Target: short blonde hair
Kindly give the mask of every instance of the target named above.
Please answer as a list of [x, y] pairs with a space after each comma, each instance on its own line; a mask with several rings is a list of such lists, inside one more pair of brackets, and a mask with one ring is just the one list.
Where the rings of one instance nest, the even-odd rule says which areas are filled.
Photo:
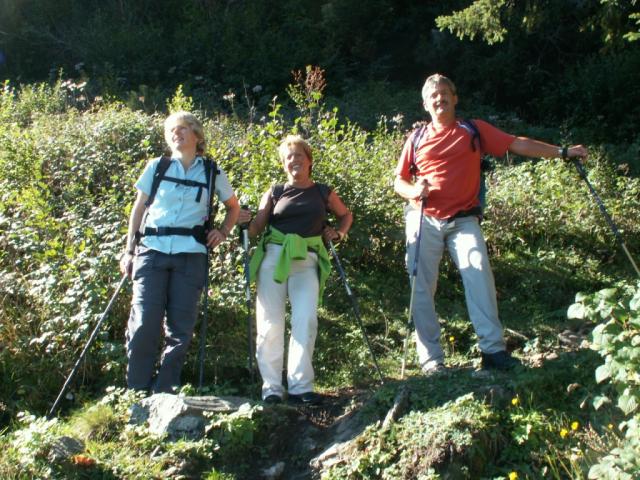
[[187, 125], [194, 133], [198, 140], [196, 148], [196, 152], [201, 155], [205, 153], [206, 147], [206, 142], [204, 136], [204, 130], [202, 124], [194, 114], [186, 111], [179, 111], [173, 113], [166, 118], [164, 122], [164, 132], [165, 140], [168, 145], [171, 145], [171, 128], [176, 125]]
[[287, 154], [287, 149], [291, 146], [300, 146], [303, 150], [308, 159], [313, 163], [312, 153], [310, 144], [304, 139], [298, 135], [289, 135], [284, 138], [280, 145], [278, 149], [279, 156], [281, 161], [285, 161], [284, 160]]
[[428, 77], [425, 82], [422, 89], [422, 96], [424, 103], [428, 100], [427, 96], [429, 91], [434, 87], [439, 84], [443, 84], [447, 85], [450, 89], [453, 95], [457, 95], [455, 85], [452, 80], [445, 76], [437, 73]]

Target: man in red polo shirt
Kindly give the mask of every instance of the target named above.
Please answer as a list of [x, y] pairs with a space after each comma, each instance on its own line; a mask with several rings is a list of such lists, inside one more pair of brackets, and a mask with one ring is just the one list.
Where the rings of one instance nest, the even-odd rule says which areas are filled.
[[[455, 109], [458, 99], [455, 86], [450, 79], [438, 73], [427, 78], [422, 91], [424, 106], [432, 118], [416, 146], [410, 137], [406, 142], [395, 171], [394, 190], [402, 197], [410, 201], [405, 212], [407, 243], [407, 264], [409, 268], [413, 265], [420, 222], [422, 226], [418, 269], [415, 284], [412, 315], [416, 330], [416, 342], [421, 368], [425, 374], [444, 370], [444, 353], [439, 341], [440, 333], [434, 302], [439, 266], [445, 244], [462, 277], [469, 315], [479, 340], [479, 346], [482, 353], [482, 367], [488, 369], [508, 369], [519, 363], [507, 352], [498, 313], [495, 286], [484, 239], [479, 225], [480, 203], [480, 174], [481, 155], [502, 156], [508, 151], [522, 156], [556, 158], [578, 157], [587, 158], [587, 149], [581, 145], [562, 148], [529, 138], [510, 135], [481, 120], [472, 120], [479, 134], [479, 142], [474, 141], [473, 132], [467, 123], [457, 119]], [[421, 199], [426, 199], [424, 211], [420, 211]]]

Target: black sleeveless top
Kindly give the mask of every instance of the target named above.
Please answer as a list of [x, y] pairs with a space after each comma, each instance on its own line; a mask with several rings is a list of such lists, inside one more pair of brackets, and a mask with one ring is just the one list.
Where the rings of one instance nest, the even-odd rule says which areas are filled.
[[[326, 202], [318, 183], [306, 188], [299, 188], [286, 184], [279, 199], [274, 199], [274, 190], [272, 190], [272, 201], [275, 202], [273, 206], [269, 224], [285, 234], [294, 233], [303, 237], [320, 236], [325, 226], [327, 215]], [[327, 197], [331, 190], [325, 186]]]

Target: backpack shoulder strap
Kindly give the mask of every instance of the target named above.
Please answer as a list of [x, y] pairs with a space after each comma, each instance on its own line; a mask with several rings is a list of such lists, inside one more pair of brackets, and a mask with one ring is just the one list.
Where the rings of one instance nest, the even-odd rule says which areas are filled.
[[468, 131], [471, 136], [471, 147], [474, 152], [477, 150], [482, 150], [481, 139], [480, 133], [474, 121], [467, 118], [459, 121], [459, 125], [463, 128]]
[[271, 193], [272, 211], [284, 192], [285, 186], [285, 184], [276, 184], [271, 187]]
[[216, 216], [218, 209], [218, 202], [214, 200], [215, 194], [215, 184], [216, 178], [220, 171], [217, 166], [216, 162], [208, 157], [204, 157], [204, 167], [206, 179], [206, 184], [209, 196], [208, 203], [208, 217], [205, 222], [210, 230], [211, 230], [213, 221]]
[[215, 181], [217, 176], [220, 172], [216, 162], [212, 159], [208, 157], [204, 157], [204, 165], [206, 180], [206, 187], [209, 188], [211, 184], [211, 188], [212, 192], [215, 188]]
[[409, 172], [414, 178], [417, 174], [418, 170], [416, 162], [417, 151], [423, 138], [427, 132], [427, 128], [428, 124], [423, 124], [416, 128], [415, 128], [410, 137], [412, 145], [412, 149], [409, 153]]
[[285, 184], [274, 184], [271, 188], [271, 207], [269, 217], [269, 224], [273, 220], [274, 216], [275, 207], [277, 203], [281, 197], [284, 192]]
[[332, 190], [331, 187], [326, 184], [320, 183], [316, 183], [317, 188], [322, 198], [325, 205], [325, 209], [329, 210], [328, 209], [328, 199], [330, 194]]
[[160, 184], [166, 173], [170, 165], [171, 161], [167, 156], [162, 156], [156, 167], [153, 178], [150, 193], [145, 205], [148, 208], [153, 202], [158, 189]]

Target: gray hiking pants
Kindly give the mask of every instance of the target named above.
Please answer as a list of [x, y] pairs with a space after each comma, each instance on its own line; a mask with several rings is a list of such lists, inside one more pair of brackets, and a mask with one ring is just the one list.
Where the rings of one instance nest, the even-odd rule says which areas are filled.
[[461, 275], [464, 287], [468, 313], [478, 338], [480, 350], [485, 353], [494, 353], [505, 349], [502, 326], [499, 320], [494, 279], [489, 262], [486, 246], [477, 217], [473, 216], [459, 218], [449, 221], [422, 215], [419, 209], [408, 207], [405, 212], [407, 245], [407, 265], [410, 277], [413, 269], [419, 225], [423, 222], [418, 270], [414, 295], [413, 316], [416, 332], [416, 345], [420, 363], [423, 368], [430, 368], [444, 361], [444, 353], [440, 343], [440, 328], [434, 302], [440, 263], [445, 246], [448, 250]]
[[[128, 363], [127, 368], [127, 384], [129, 388], [157, 392], [169, 392], [180, 385], [180, 376], [187, 350], [191, 340], [198, 312], [198, 301], [205, 283], [206, 267], [206, 255], [199, 253], [164, 254], [155, 250], [142, 248], [134, 260], [133, 273], [133, 292], [132, 305], [126, 334]], [[164, 331], [164, 346], [155, 382], [152, 383], [163, 329]]]

